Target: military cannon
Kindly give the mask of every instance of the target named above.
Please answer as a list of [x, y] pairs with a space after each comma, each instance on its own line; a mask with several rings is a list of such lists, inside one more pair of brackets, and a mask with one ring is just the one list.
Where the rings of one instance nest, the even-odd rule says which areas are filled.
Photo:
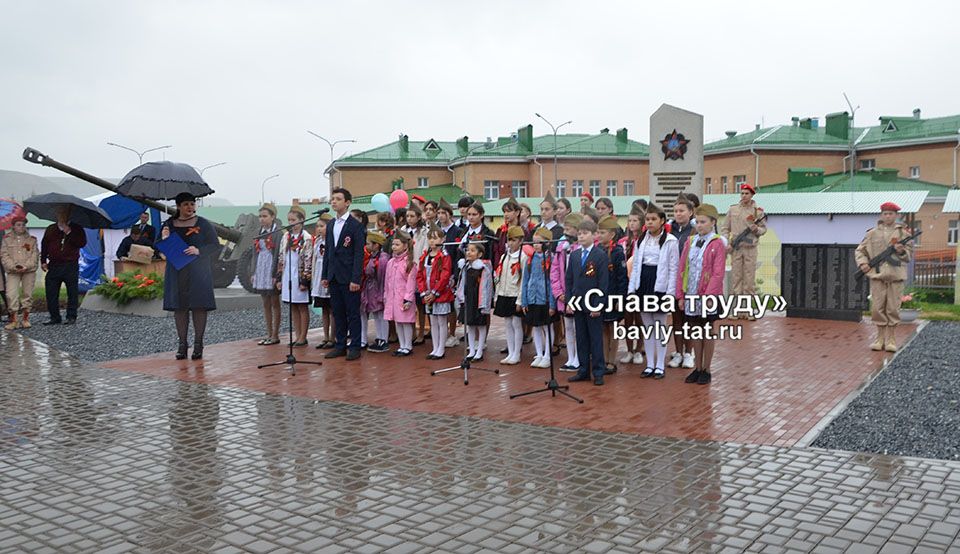
[[[229, 286], [238, 275], [242, 285], [246, 290], [253, 292], [251, 279], [253, 258], [252, 248], [253, 238], [259, 231], [259, 224], [257, 216], [253, 214], [241, 214], [232, 228], [216, 222], [212, 222], [218, 236], [224, 241], [219, 255], [214, 263], [213, 272], [214, 286], [219, 289]], [[26, 161], [40, 165], [53, 168], [107, 190], [119, 194], [116, 186], [105, 180], [62, 163], [28, 146], [23, 153], [23, 157]], [[175, 214], [175, 208], [149, 199], [128, 197], [137, 202], [170, 215]]]

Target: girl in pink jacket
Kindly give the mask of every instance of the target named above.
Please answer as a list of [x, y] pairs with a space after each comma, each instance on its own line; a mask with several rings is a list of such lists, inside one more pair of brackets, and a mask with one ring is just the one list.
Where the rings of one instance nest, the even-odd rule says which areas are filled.
[[400, 347], [394, 352], [393, 356], [407, 356], [412, 352], [414, 324], [417, 316], [415, 300], [417, 268], [411, 251], [412, 243], [410, 236], [402, 231], [396, 231], [392, 243], [393, 257], [387, 262], [384, 290], [384, 319], [395, 322]]
[[565, 217], [563, 224], [564, 234], [564, 240], [558, 243], [551, 268], [551, 285], [554, 296], [557, 300], [557, 312], [563, 314], [564, 333], [568, 358], [567, 362], [560, 367], [560, 371], [575, 372], [579, 367], [579, 359], [576, 344], [576, 332], [574, 318], [572, 313], [567, 313], [565, 303], [566, 299], [565, 290], [565, 277], [569, 254], [580, 247], [577, 241], [577, 229], [582, 219], [581, 214], [570, 214]]
[[[696, 209], [696, 234], [692, 234], [683, 248], [677, 274], [676, 299], [683, 307], [690, 328], [699, 327], [715, 332], [714, 324], [720, 318], [716, 310], [709, 312], [703, 309], [702, 299], [686, 298], [693, 295], [702, 296], [722, 296], [725, 270], [726, 247], [720, 236], [713, 231], [719, 214], [714, 206], [704, 203]], [[686, 383], [708, 384], [711, 380], [710, 368], [715, 347], [714, 341], [704, 333], [703, 338], [692, 341], [696, 364], [693, 372], [685, 378]]]

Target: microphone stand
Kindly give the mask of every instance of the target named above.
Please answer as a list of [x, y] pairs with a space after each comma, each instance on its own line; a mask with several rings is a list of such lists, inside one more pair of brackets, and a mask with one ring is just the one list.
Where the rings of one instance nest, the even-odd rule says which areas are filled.
[[[550, 392], [554, 398], [559, 393], [575, 401], [581, 405], [584, 401], [580, 398], [575, 396], [566, 391], [570, 390], [568, 385], [559, 385], [556, 377], [552, 349], [553, 331], [553, 327], [552, 323], [547, 325], [547, 350], [550, 366], [549, 380], [545, 382], [545, 387], [538, 389], [510, 395], [510, 399], [546, 392]], [[544, 282], [545, 298], [549, 299], [550, 295], [549, 284], [549, 275], [544, 271]], [[558, 243], [566, 239], [552, 239], [554, 240], [541, 241], [540, 244]], [[524, 242], [520, 244], [535, 244], [532, 242]]]
[[[281, 361], [258, 365], [257, 369], [283, 365], [288, 365], [292, 376], [296, 376], [296, 363], [322, 366], [322, 362], [317, 361], [297, 360], [293, 352], [293, 325], [292, 310], [293, 304], [292, 300], [293, 292], [293, 270], [291, 266], [292, 256], [292, 250], [289, 244], [287, 246], [287, 254], [286, 267], [289, 271], [287, 280], [290, 299], [288, 310], [288, 333], [289, 337], [288, 346], [288, 353], [285, 360]], [[287, 231], [298, 225], [305, 226], [309, 221], [318, 220], [321, 214], [318, 214], [303, 221], [290, 225], [280, 227], [277, 231], [272, 231], [255, 236], [252, 240], [256, 241], [278, 231], [283, 232]], [[280, 293], [282, 302], [282, 287]]]

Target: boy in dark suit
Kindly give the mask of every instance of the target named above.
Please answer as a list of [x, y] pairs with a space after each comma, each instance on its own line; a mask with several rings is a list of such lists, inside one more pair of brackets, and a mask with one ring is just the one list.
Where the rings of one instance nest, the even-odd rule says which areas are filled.
[[[328, 223], [326, 230], [324, 259], [321, 280], [321, 284], [329, 289], [331, 306], [335, 322], [336, 338], [335, 348], [324, 357], [328, 359], [346, 355], [346, 360], [354, 360], [360, 357], [361, 324], [360, 319], [360, 292], [366, 234], [366, 230], [360, 222], [350, 214], [351, 194], [348, 190], [340, 188], [334, 190], [331, 195], [330, 204], [336, 215], [334, 220]], [[346, 341], [348, 331], [350, 336], [350, 343], [348, 348]]]
[[609, 260], [607, 254], [595, 244], [598, 228], [596, 223], [586, 218], [578, 227], [578, 242], [581, 248], [570, 254], [568, 265], [565, 277], [567, 298], [581, 297], [580, 310], [573, 312], [575, 322], [580, 366], [577, 373], [568, 379], [571, 382], [588, 380], [592, 371], [594, 385], [604, 385], [605, 363], [603, 353], [603, 328], [601, 312], [588, 312], [583, 297], [590, 291], [596, 289], [601, 293], [591, 297], [591, 304], [605, 304], [605, 292], [609, 285]]

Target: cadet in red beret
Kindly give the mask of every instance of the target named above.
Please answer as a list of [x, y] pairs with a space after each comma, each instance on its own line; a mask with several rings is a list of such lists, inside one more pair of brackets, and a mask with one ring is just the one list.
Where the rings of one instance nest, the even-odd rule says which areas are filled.
[[[755, 187], [743, 182], [740, 187], [740, 202], [730, 206], [720, 230], [721, 235], [727, 243], [727, 252], [731, 254], [731, 268], [732, 290], [734, 295], [756, 294], [756, 274], [757, 246], [760, 237], [766, 233], [766, 223], [761, 218], [763, 211], [753, 199], [756, 192]], [[734, 238], [746, 229], [750, 229], [751, 235], [734, 250], [731, 245]], [[754, 316], [750, 314], [745, 319], [754, 320]], [[737, 319], [738, 315], [730, 318]]]
[[880, 206], [881, 214], [877, 226], [869, 230], [855, 252], [855, 260], [859, 267], [870, 278], [870, 291], [872, 320], [877, 327], [877, 337], [870, 347], [874, 351], [885, 350], [889, 352], [896, 352], [895, 328], [900, 321], [899, 313], [906, 275], [906, 265], [910, 262], [911, 248], [897, 243], [895, 247], [895, 255], [893, 260], [882, 262], [875, 270], [869, 267], [869, 260], [881, 253], [889, 246], [909, 236], [910, 232], [897, 218], [900, 207], [892, 202], [885, 202]]
[[585, 213], [584, 210], [588, 208], [592, 208], [592, 205], [594, 201], [592, 194], [588, 191], [584, 191], [580, 197], [581, 213]]

